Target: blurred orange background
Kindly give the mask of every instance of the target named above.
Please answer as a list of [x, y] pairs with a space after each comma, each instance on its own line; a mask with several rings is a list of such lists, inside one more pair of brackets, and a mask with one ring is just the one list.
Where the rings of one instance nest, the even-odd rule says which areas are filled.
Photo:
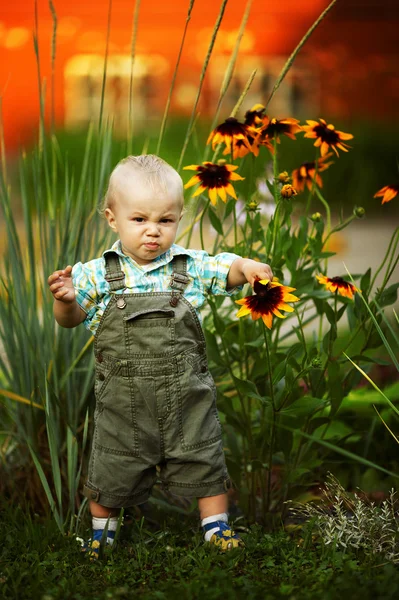
[[[388, 122], [398, 117], [399, 97], [398, 47], [399, 3], [395, 0], [339, 0], [305, 45], [271, 107], [275, 116], [335, 119], [338, 130], [341, 120], [369, 119]], [[110, 7], [109, 52], [104, 112], [112, 116], [117, 130], [126, 127], [131, 62], [130, 58], [135, 4], [126, 0], [107, 1], [54, 0], [53, 4], [57, 18], [53, 113], [56, 126], [74, 128], [87, 124], [99, 111], [107, 33], [107, 20]], [[246, 104], [266, 100], [285, 61], [312, 23], [329, 4], [326, 0], [286, 0], [279, 2], [254, 0], [241, 46], [234, 77], [223, 110], [223, 116], [235, 104], [252, 70], [257, 68], [257, 74]], [[16, 0], [2, 3], [0, 10], [0, 94], [2, 98], [2, 115], [7, 151], [14, 151], [31, 141], [36, 134], [39, 112], [38, 87], [38, 67], [34, 50], [35, 0]], [[189, 0], [142, 0], [139, 11], [135, 61], [133, 114], [138, 123], [158, 123], [165, 105], [186, 21]], [[176, 114], [191, 114], [202, 67], [222, 1], [195, 0], [171, 107]], [[204, 115], [214, 113], [225, 70], [233, 49], [246, 4], [241, 0], [228, 0], [226, 9], [205, 80], [199, 109]], [[45, 89], [47, 123], [52, 113], [52, 77], [51, 58], [54, 21], [49, 0], [38, 0], [36, 7], [41, 82]]]

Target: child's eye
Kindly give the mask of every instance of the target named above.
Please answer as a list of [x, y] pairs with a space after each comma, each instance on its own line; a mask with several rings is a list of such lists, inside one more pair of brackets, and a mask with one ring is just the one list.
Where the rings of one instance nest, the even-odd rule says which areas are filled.
[[160, 222], [163, 223], [168, 223], [172, 222], [172, 219], [164, 218], [165, 219], [161, 219]]
[[135, 217], [130, 220], [140, 223], [144, 222], [144, 218], [140, 217]]

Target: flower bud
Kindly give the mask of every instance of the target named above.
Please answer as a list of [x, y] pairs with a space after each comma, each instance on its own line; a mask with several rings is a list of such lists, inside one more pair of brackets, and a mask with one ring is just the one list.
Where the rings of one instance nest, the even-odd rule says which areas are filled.
[[259, 210], [259, 203], [255, 200], [250, 200], [246, 205], [246, 207], [249, 212], [255, 212]]
[[296, 190], [292, 185], [288, 184], [287, 184], [283, 186], [280, 193], [283, 198], [290, 198], [293, 196], [297, 195], [297, 191]]
[[321, 214], [318, 212], [312, 213], [311, 220], [316, 223], [321, 221]]
[[366, 210], [362, 207], [355, 207], [353, 212], [356, 217], [359, 218], [363, 218], [365, 215]]
[[320, 358], [316, 357], [311, 360], [311, 367], [314, 368], [322, 368], [322, 362]]
[[291, 178], [286, 170], [278, 175], [277, 179], [279, 183], [287, 184], [288, 183], [291, 181]]
[[224, 159], [219, 159], [217, 162], [217, 164], [222, 166], [226, 164], [228, 162]]

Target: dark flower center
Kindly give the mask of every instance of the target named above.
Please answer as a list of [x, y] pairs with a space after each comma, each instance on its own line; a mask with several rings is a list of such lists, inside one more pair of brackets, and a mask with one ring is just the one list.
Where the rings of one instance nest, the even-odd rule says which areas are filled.
[[337, 276], [330, 279], [328, 280], [332, 283], [336, 284], [341, 287], [343, 287], [347, 289], [352, 287], [352, 284], [349, 283], [342, 278]]
[[254, 287], [255, 294], [247, 299], [247, 306], [251, 311], [255, 311], [263, 315], [271, 313], [274, 309], [278, 309], [279, 305], [283, 300], [283, 288], [280, 286], [272, 287], [269, 282], [267, 285], [261, 284], [255, 280]]
[[339, 134], [333, 129], [328, 128], [325, 124], [320, 124], [314, 127], [314, 131], [319, 138], [324, 142], [330, 145], [335, 145], [340, 141]]
[[202, 185], [208, 188], [220, 188], [225, 187], [229, 184], [230, 178], [230, 172], [225, 165], [209, 164], [211, 165], [200, 166], [198, 169], [198, 177], [200, 180]]
[[275, 119], [272, 119], [263, 132], [264, 137], [265, 136], [274, 137], [274, 135], [282, 134], [286, 132], [290, 132], [291, 130], [291, 125], [282, 123]]
[[247, 126], [241, 123], [237, 119], [230, 117], [225, 120], [225, 122], [218, 126], [217, 130], [220, 134], [228, 136], [233, 137], [238, 134], [246, 135], [247, 131]]

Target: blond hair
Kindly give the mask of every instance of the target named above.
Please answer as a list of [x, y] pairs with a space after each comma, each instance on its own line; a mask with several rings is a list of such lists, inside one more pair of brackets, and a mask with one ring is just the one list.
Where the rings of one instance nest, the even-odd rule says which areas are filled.
[[107, 208], [111, 208], [120, 191], [128, 185], [131, 185], [133, 179], [135, 191], [139, 188], [149, 190], [151, 194], [164, 196], [168, 195], [175, 196], [183, 208], [184, 199], [183, 192], [183, 183], [181, 177], [174, 168], [161, 158], [155, 155], [140, 155], [138, 156], [128, 156], [120, 161], [113, 170], [110, 176], [108, 187], [100, 211], [103, 215]]

